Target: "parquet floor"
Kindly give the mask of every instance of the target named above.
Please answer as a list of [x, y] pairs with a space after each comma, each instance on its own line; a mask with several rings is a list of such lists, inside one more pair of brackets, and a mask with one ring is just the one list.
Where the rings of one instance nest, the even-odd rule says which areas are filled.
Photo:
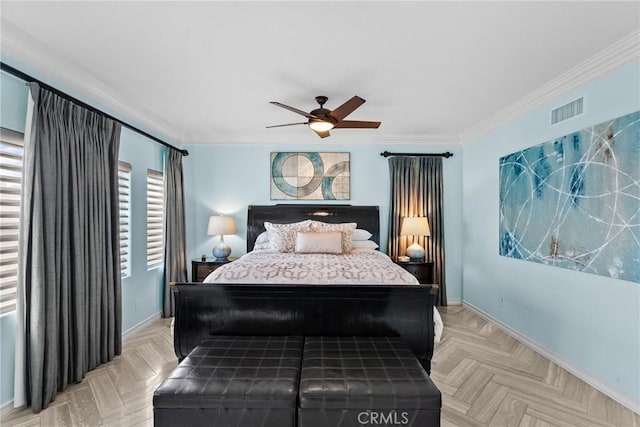
[[[496, 326], [463, 307], [457, 306], [440, 309], [446, 329], [442, 341], [437, 345], [433, 360], [432, 378], [443, 394], [442, 423], [443, 427], [456, 426], [508, 426], [531, 427], [562, 426], [599, 426], [640, 427], [640, 416], [628, 410], [507, 335]], [[162, 319], [123, 344], [123, 354], [108, 364], [89, 373], [83, 382], [72, 386], [59, 395], [50, 407], [37, 415], [27, 409], [4, 411], [0, 420], [2, 426], [153, 426], [152, 393], [163, 379], [177, 364], [173, 349], [169, 320]]]
[[460, 305], [440, 309], [445, 326], [444, 338], [436, 347], [432, 361], [432, 378], [442, 393], [443, 401], [442, 426], [511, 426], [528, 427], [565, 426], [603, 426], [640, 427], [640, 416], [614, 401], [503, 332], [499, 327]]

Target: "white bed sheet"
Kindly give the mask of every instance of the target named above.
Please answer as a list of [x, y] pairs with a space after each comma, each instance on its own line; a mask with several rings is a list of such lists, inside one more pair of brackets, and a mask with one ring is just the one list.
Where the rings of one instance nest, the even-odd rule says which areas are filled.
[[[204, 283], [261, 283], [294, 284], [418, 284], [417, 279], [404, 269], [396, 264], [386, 255], [378, 251], [364, 250], [355, 250], [350, 254], [308, 254], [282, 253], [271, 250], [257, 250], [248, 253], [235, 261], [221, 266], [204, 279]], [[443, 329], [443, 325], [440, 314], [434, 306], [435, 343], [440, 341]]]

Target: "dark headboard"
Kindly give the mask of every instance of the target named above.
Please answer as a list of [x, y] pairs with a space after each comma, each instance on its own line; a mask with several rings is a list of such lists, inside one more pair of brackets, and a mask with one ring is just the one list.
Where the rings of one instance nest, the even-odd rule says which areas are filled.
[[380, 239], [379, 206], [365, 206], [314, 204], [277, 204], [268, 206], [252, 205], [248, 206], [247, 233], [247, 252], [251, 251], [259, 234], [265, 231], [264, 222], [281, 223], [290, 223], [310, 219], [324, 222], [333, 223], [356, 222], [359, 228], [364, 229], [372, 233], [371, 239], [380, 245]]

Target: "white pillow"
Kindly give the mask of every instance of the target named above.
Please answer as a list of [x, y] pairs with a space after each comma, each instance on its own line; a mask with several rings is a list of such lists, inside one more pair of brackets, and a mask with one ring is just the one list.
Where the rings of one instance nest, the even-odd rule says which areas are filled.
[[352, 246], [352, 249], [367, 249], [374, 250], [376, 249], [380, 246], [373, 241], [369, 240], [364, 240], [366, 241], [353, 241], [351, 242]]
[[335, 231], [342, 232], [342, 253], [346, 254], [350, 253], [351, 247], [351, 240], [353, 233], [357, 227], [357, 223], [326, 223], [317, 221], [313, 221], [312, 226], [312, 231], [325, 232], [330, 232]]
[[338, 254], [342, 254], [342, 232], [336, 231], [334, 232], [297, 232], [296, 236], [295, 253], [315, 253]]
[[286, 224], [275, 224], [268, 222], [263, 222], [268, 234], [271, 248], [276, 250], [279, 252], [293, 252], [295, 248], [296, 232], [301, 231], [311, 231], [310, 228], [311, 220], [307, 220], [296, 223]]
[[256, 239], [255, 244], [255, 245], [259, 245], [264, 244], [269, 242], [269, 235], [267, 231], [263, 231], [265, 232], [260, 233]]
[[353, 233], [351, 240], [354, 241], [364, 241], [369, 240], [372, 236], [372, 234], [366, 230], [362, 229], [356, 229]]

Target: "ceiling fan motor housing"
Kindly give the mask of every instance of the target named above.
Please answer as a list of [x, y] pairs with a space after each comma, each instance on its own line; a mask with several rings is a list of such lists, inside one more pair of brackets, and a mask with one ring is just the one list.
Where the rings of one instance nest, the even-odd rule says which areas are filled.
[[328, 98], [329, 97], [323, 96], [316, 96], [315, 98], [316, 102], [318, 102], [322, 108], [323, 105], [327, 102]]
[[337, 123], [337, 120], [330, 115], [331, 110], [329, 110], [324, 108], [320, 108], [312, 111], [309, 113], [312, 115], [322, 119], [322, 120], [329, 121], [333, 123]]
[[320, 108], [311, 111], [310, 114], [333, 124], [337, 124], [338, 120], [337, 120], [330, 115], [331, 110], [326, 109], [322, 106], [328, 101], [328, 97], [324, 96], [316, 96], [315, 99], [320, 105]]

